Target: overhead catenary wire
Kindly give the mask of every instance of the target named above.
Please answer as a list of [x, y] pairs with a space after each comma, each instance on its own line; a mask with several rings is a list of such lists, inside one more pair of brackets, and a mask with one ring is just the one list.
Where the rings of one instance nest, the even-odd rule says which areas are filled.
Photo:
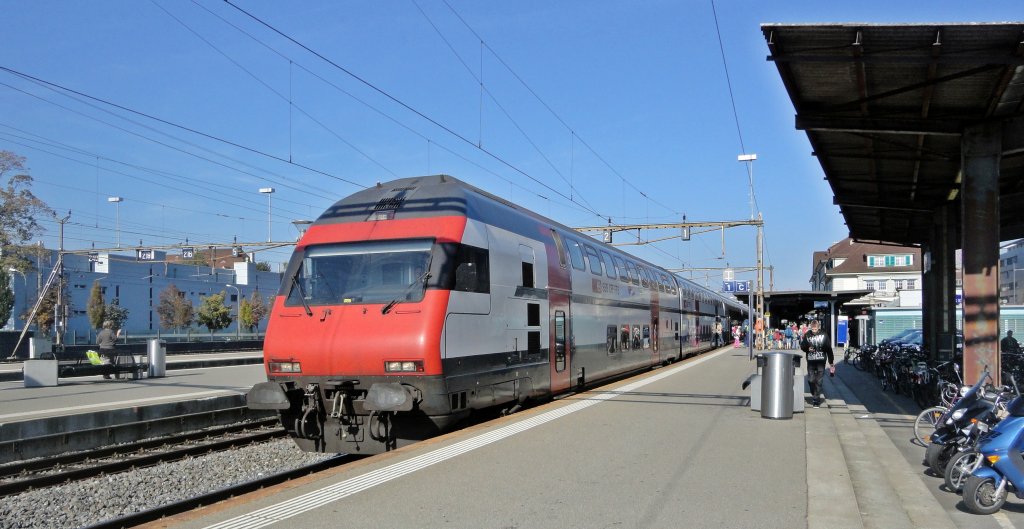
[[401, 128], [423, 140], [428, 145], [428, 171], [430, 164], [430, 147], [433, 146], [511, 185], [543, 200], [549, 200], [562, 206], [586, 213], [593, 213], [572, 201], [561, 202], [539, 193], [521, 184], [517, 181], [500, 174], [488, 168], [447, 146], [435, 138], [431, 138], [409, 126], [376, 106], [359, 97], [304, 65], [294, 57], [288, 56], [233, 22], [196, 1], [192, 0], [194, 5], [272, 53], [285, 60], [309, 75]]
[[677, 215], [681, 213], [649, 196], [640, 188], [624, 176], [606, 160], [559, 115], [488, 43], [479, 34], [451, 5], [447, 0], [442, 0], [445, 4], [457, 18], [481, 43], [513, 76], [551, 115], [577, 139], [606, 167], [622, 180], [623, 184], [627, 185], [649, 201]]
[[[529, 179], [548, 190], [571, 202], [575, 202], [568, 196], [488, 149], [476, 145], [473, 141], [446, 125], [401, 100], [395, 96], [320, 53], [262, 19], [235, 4], [229, 0], [224, 0], [225, 3], [269, 30], [289, 41], [331, 66], [346, 74], [360, 83], [465, 143], [475, 148], [501, 164]], [[584, 205], [579, 204], [597, 217], [603, 218], [606, 216]]]

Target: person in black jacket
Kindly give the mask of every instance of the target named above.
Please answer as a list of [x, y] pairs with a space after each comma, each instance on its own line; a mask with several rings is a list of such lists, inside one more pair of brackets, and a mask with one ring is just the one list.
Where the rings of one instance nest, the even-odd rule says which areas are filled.
[[808, 380], [811, 392], [813, 407], [818, 408], [824, 398], [823, 379], [827, 362], [831, 375], [835, 372], [833, 352], [829, 335], [820, 329], [820, 324], [818, 320], [812, 320], [810, 330], [805, 333], [801, 341], [801, 350], [805, 352], [807, 364]]

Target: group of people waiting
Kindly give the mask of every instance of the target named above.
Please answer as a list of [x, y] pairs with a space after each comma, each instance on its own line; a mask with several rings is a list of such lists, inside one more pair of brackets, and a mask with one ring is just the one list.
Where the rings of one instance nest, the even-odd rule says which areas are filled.
[[808, 329], [807, 324], [801, 324], [799, 327], [795, 322], [778, 328], [770, 329], [766, 332], [765, 349], [786, 350], [799, 349], [801, 338], [807, 333]]

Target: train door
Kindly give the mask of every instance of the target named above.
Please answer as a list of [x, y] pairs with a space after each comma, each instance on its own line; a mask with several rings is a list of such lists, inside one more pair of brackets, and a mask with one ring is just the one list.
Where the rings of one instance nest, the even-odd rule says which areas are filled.
[[558, 292], [552, 292], [550, 302], [550, 357], [551, 389], [553, 393], [561, 392], [569, 388], [571, 384], [571, 365], [573, 341], [572, 337], [570, 304], [568, 295]]

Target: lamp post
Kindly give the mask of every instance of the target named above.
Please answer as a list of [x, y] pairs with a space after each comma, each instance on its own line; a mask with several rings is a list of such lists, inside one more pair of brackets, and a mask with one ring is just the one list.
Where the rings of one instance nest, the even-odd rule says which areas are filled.
[[240, 290], [237, 286], [226, 284], [226, 287], [235, 289], [236, 291], [236, 341], [240, 339], [240, 305], [241, 299]]
[[271, 215], [272, 211], [272, 195], [276, 190], [272, 187], [267, 187], [263, 188], [259, 188], [259, 193], [268, 195], [268, 242], [272, 241], [272, 219]]
[[747, 154], [739, 155], [736, 159], [740, 162], [744, 162], [747, 164], [749, 192], [750, 212], [751, 210], [750, 217], [752, 221], [755, 217], [754, 212], [753, 183], [753, 179], [752, 162], [757, 159], [757, 155], [752, 153], [753, 154]]
[[115, 203], [116, 207], [116, 247], [120, 249], [120, 241], [119, 218], [119, 204], [123, 201], [123, 197], [115, 196], [111, 196], [113, 197], [108, 197], [107, 201], [110, 203]]

